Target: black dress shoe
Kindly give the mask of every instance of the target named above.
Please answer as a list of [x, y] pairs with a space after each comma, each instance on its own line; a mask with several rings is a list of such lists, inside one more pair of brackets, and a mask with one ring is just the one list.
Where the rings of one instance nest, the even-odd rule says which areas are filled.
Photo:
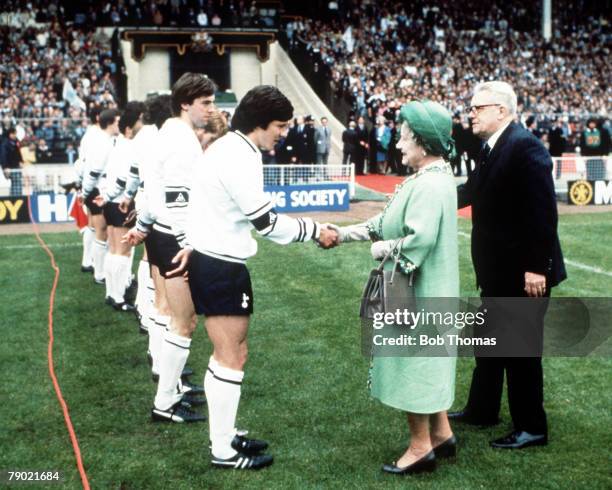
[[547, 434], [533, 434], [523, 431], [514, 431], [506, 436], [490, 442], [491, 447], [502, 449], [521, 449], [533, 446], [542, 446], [547, 445]]
[[451, 437], [437, 446], [433, 448], [434, 453], [436, 458], [440, 459], [445, 458], [452, 458], [456, 457], [457, 444], [457, 440], [454, 434]]
[[395, 462], [392, 464], [387, 464], [383, 465], [382, 470], [384, 472], [400, 475], [415, 474], [425, 472], [433, 472], [436, 468], [436, 459], [434, 451], [432, 450], [423, 457], [415, 462], [403, 468], [396, 466]]
[[231, 442], [231, 447], [237, 451], [244, 454], [251, 455], [259, 453], [267, 449], [268, 445], [266, 441], [254, 439], [250, 439], [245, 437], [241, 435], [236, 435]]
[[81, 266], [81, 272], [86, 273], [93, 273], [94, 271], [94, 270], [93, 266]]
[[455, 412], [448, 412], [447, 416], [449, 420], [451, 420], [455, 422], [464, 423], [471, 425], [483, 427], [489, 427], [497, 425], [500, 421], [499, 418], [493, 418], [489, 419], [485, 418], [477, 418], [467, 411], [459, 411]]

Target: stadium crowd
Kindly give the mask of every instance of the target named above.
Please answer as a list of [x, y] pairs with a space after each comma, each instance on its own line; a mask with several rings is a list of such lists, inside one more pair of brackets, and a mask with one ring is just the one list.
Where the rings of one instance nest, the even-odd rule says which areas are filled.
[[[331, 82], [336, 96], [347, 101], [353, 109], [351, 117], [361, 129], [360, 116], [368, 129], [366, 154], [357, 156], [358, 167], [362, 167], [361, 157], [375, 163], [377, 143], [372, 139], [378, 116], [384, 118], [394, 142], [398, 137], [395, 124], [399, 106], [410, 100], [424, 97], [441, 103], [456, 113], [456, 132], [460, 151], [475, 154], [465, 111], [472, 84], [490, 77], [509, 80], [517, 89], [521, 122], [546, 143], [554, 157], [581, 146], [589, 117], [596, 117], [602, 136], [601, 153], [609, 152], [607, 111], [612, 97], [609, 63], [610, 29], [601, 7], [568, 1], [555, 2], [553, 38], [547, 42], [540, 34], [540, 6], [526, 1], [507, 3], [495, 1], [486, 5], [471, 0], [403, 3], [395, 0], [351, 2], [323, 2], [326, 8], [315, 8], [321, 2], [297, 6], [285, 1], [286, 13], [305, 13], [307, 17], [295, 17], [283, 26], [290, 50], [303, 49]], [[113, 60], [109, 37], [93, 28], [106, 25], [211, 26], [264, 26], [267, 18], [277, 18], [280, 10], [260, 8], [254, 1], [145, 1], [113, 2], [94, 0], [73, 4], [56, 0], [11, 0], [0, 6], [0, 111], [2, 148], [7, 146], [9, 128], [15, 128], [22, 163], [73, 162], [78, 141], [85, 132], [91, 106], [115, 107], [118, 100], [115, 79], [120, 69]], [[289, 141], [270, 156], [274, 163], [317, 161], [312, 137], [307, 159], [295, 154], [297, 146]], [[388, 168], [403, 171], [392, 143], [380, 149]], [[354, 153], [364, 153], [362, 143]]]
[[16, 128], [20, 148], [26, 152], [34, 146], [43, 150], [34, 152], [35, 157], [24, 158], [23, 163], [45, 163], [74, 161], [74, 152], [87, 127], [87, 112], [92, 106], [116, 107], [116, 93], [114, 79], [118, 69], [113, 60], [110, 48], [110, 39], [103, 33], [65, 25], [59, 22], [56, 13], [59, 9], [53, 1], [44, 6], [45, 10], [41, 10], [41, 5], [48, 2], [39, 2], [37, 6], [27, 10], [4, 11], [0, 16], [0, 118], [3, 141], [8, 137], [8, 128]]
[[105, 0], [88, 0], [73, 6], [69, 7], [69, 14], [74, 17], [76, 23], [104, 26], [144, 26], [167, 27], [238, 27], [256, 28], [275, 27], [278, 21], [278, 9], [258, 9], [255, 1], [191, 0], [159, 0], [155, 1], [133, 0], [126, 2], [113, 2]]
[[540, 135], [547, 134], [555, 120], [560, 119], [568, 150], [580, 144], [580, 135], [590, 116], [606, 120], [612, 97], [610, 78], [610, 29], [604, 16], [598, 17], [560, 15], [554, 22], [552, 40], [545, 41], [540, 33], [539, 5], [526, 2], [478, 4], [474, 2], [417, 2], [409, 4], [388, 1], [359, 3], [337, 2], [339, 8], [310, 17], [290, 21], [285, 27], [290, 49], [305, 49], [324, 75], [330, 79], [336, 96], [344, 98], [352, 105], [351, 120], [364, 116], [372, 126], [379, 116], [394, 122], [400, 106], [409, 100], [425, 98], [439, 102], [451, 109], [467, 124], [466, 109], [471, 87], [476, 81], [494, 78], [508, 80], [517, 90], [522, 122]]

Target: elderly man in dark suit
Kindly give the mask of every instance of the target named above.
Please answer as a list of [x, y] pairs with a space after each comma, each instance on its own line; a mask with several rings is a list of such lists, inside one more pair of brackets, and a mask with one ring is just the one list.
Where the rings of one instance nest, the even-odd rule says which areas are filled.
[[[538, 139], [513, 121], [516, 112], [517, 98], [511, 86], [505, 82], [495, 81], [476, 85], [469, 110], [473, 131], [484, 143], [474, 171], [465, 184], [458, 187], [458, 208], [472, 205], [472, 258], [483, 303], [489, 298], [544, 298], [538, 301], [524, 300], [524, 305], [540, 304], [540, 308], [528, 308], [532, 314], [523, 318], [522, 324], [529, 324], [532, 338], [542, 340], [544, 315], [551, 289], [567, 277], [557, 233], [557, 212], [550, 154]], [[516, 449], [547, 444], [547, 423], [543, 403], [543, 375], [541, 358], [537, 352], [529, 357], [481, 357], [477, 354], [468, 402], [463, 411], [449, 414], [449, 418], [474, 425], [488, 426], [497, 424], [503, 387], [504, 371], [507, 377], [508, 398], [514, 429], [509, 435], [491, 442], [493, 448]], [[512, 342], [516, 332], [510, 328], [503, 340]], [[498, 312], [497, 319], [506, 317]]]

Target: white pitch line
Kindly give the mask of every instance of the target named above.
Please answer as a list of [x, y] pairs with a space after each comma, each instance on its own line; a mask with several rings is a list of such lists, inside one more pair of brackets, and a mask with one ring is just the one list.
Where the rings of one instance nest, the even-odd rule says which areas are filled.
[[[612, 277], [612, 272], [607, 271], [603, 269], [578, 262], [571, 260], [567, 258], [564, 258], [565, 265], [566, 264], [579, 269], [607, 276]], [[469, 234], [458, 230], [458, 235], [468, 238], [471, 236]]]
[[[0, 249], [7, 250], [17, 250], [28, 249], [41, 248], [40, 244], [26, 244], [24, 245], [10, 245], [0, 246]], [[75, 242], [71, 243], [70, 242], [66, 243], [46, 244], [51, 248], [64, 248], [80, 246], [83, 244], [80, 242]]]

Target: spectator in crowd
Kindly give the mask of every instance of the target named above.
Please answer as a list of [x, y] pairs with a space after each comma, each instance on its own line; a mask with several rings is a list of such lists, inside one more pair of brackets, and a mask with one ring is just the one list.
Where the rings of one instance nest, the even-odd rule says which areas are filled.
[[69, 143], [66, 148], [65, 152], [66, 162], [70, 164], [72, 164], [76, 161], [77, 157], [77, 153], [73, 144]]
[[53, 154], [50, 149], [45, 139], [39, 139], [36, 148], [36, 159], [38, 163], [53, 163]]
[[304, 162], [308, 164], [314, 164], [316, 161], [316, 144], [314, 119], [311, 115], [307, 115], [304, 119], [305, 125], [304, 127], [306, 135], [305, 139], [306, 145], [306, 157]]
[[587, 126], [581, 134], [580, 142], [581, 156], [601, 156], [608, 153], [604, 147], [604, 142], [605, 138], [602, 133], [605, 129], [603, 131], [597, 126], [597, 122], [594, 118], [587, 121]]
[[291, 163], [312, 163], [312, 161], [309, 162], [309, 155], [313, 152], [314, 146], [314, 131], [310, 125], [307, 125], [303, 116], [298, 116], [295, 122], [295, 126], [289, 130], [287, 138], [288, 140], [288, 146], [291, 147]]
[[363, 175], [365, 171], [365, 163], [369, 148], [369, 132], [365, 122], [365, 118], [363, 116], [359, 116], [357, 120], [357, 125], [356, 129], [357, 137], [357, 146], [355, 152], [354, 159], [356, 166], [356, 175]]
[[372, 150], [372, 163], [375, 163], [375, 167], [371, 167], [371, 172], [385, 175], [388, 170], [388, 151], [391, 140], [391, 132], [389, 128], [385, 123], [384, 117], [379, 116], [376, 121], [376, 127], [373, 128], [370, 135], [370, 142]]
[[565, 127], [561, 118], [557, 118], [554, 123], [548, 134], [549, 146], [549, 151], [552, 157], [561, 157], [566, 150], [567, 144], [567, 131]]
[[331, 149], [331, 130], [328, 125], [328, 121], [327, 117], [323, 117], [320, 119], [321, 125], [315, 129], [316, 149], [316, 163], [320, 165], [327, 165], [330, 151]]
[[348, 128], [344, 130], [342, 135], [343, 149], [343, 155], [342, 164], [344, 165], [354, 163], [354, 160], [358, 144], [356, 128], [356, 124], [355, 121], [350, 121]]
[[[340, 9], [344, 14], [328, 23], [321, 20], [322, 14], [312, 10], [299, 27], [294, 21], [290, 27], [295, 49], [302, 47], [319, 66], [323, 77], [330, 80], [336, 96], [346, 100], [356, 115], [365, 114], [373, 123], [378, 115], [386, 115], [406, 101], [425, 97], [452, 107], [454, 112], [463, 112], [473, 83], [493, 77], [510, 80], [517, 88], [519, 111], [535, 114], [567, 114], [573, 118], [584, 118], [591, 114], [607, 115], [612, 93], [606, 60], [610, 57], [607, 39], [609, 31], [604, 8], [590, 6], [591, 17], [586, 17], [582, 11], [568, 16], [565, 11], [555, 14], [552, 39], [548, 41], [541, 36], [538, 5], [524, 0], [509, 3], [494, 0], [485, 5], [471, 0], [456, 1], [440, 0], [434, 6], [388, 0], [363, 2], [343, 5]], [[496, 53], [495, 73], [490, 74], [490, 53]], [[551, 122], [541, 117], [536, 123], [545, 127]]]
[[10, 196], [18, 196], [22, 194], [22, 181], [21, 168], [23, 167], [23, 163], [20, 151], [20, 146], [17, 138], [17, 134], [15, 128], [10, 128], [7, 133], [7, 136], [2, 143], [0, 162], [2, 165], [3, 171], [6, 178], [11, 180]]

